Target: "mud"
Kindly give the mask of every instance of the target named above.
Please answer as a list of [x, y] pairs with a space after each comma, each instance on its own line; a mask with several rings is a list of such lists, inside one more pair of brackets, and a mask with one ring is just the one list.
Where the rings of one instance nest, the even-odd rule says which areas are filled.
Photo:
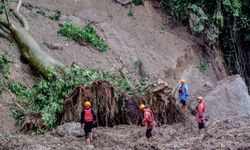
[[78, 129], [74, 131], [83, 134], [81, 129], [79, 128], [80, 124], [72, 123], [67, 123], [50, 132], [38, 137], [31, 137], [23, 135], [9, 134], [0, 133], [0, 149], [20, 149], [31, 150], [44, 149], [48, 150], [55, 149], [53, 150], [66, 149], [89, 149], [108, 150], [112, 149], [119, 150], [147, 150], [152, 149], [156, 150], [173, 149], [250, 149], [250, 116], [242, 116], [235, 118], [227, 119], [209, 124], [208, 129], [208, 136], [200, 136], [197, 130], [194, 130], [189, 126], [182, 123], [164, 126], [155, 128], [153, 133], [157, 139], [151, 143], [146, 142], [145, 133], [145, 127], [136, 126], [120, 125], [113, 128], [104, 128], [100, 127], [93, 129], [94, 137], [94, 141], [92, 146], [86, 146], [84, 137], [76, 137], [71, 135], [72, 131], [67, 129], [73, 128]]

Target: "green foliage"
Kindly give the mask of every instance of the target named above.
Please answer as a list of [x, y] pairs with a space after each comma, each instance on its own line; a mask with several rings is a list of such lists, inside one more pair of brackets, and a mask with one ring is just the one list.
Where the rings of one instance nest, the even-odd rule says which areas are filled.
[[94, 28], [89, 24], [84, 27], [80, 28], [80, 27], [74, 24], [70, 21], [66, 21], [63, 27], [64, 28], [62, 28], [58, 30], [58, 34], [64, 36], [77, 42], [80, 43], [86, 42], [90, 44], [94, 47], [98, 49], [99, 51], [103, 52], [107, 50], [108, 49], [108, 45], [100, 38], [98, 37]]
[[53, 15], [47, 16], [52, 20], [59, 21], [59, 20], [61, 16], [61, 12], [60, 11], [56, 11]]
[[[249, 11], [250, 5], [250, 0], [158, 0], [163, 9], [177, 20], [185, 25], [189, 25], [190, 29], [194, 32], [197, 32], [204, 36], [205, 42], [208, 46], [218, 45], [216, 47], [220, 47], [226, 61], [230, 69], [229, 72], [232, 72], [234, 74], [239, 74], [247, 79], [250, 77], [249, 67], [250, 65], [250, 53], [249, 55], [250, 47], [250, 15]], [[249, 90], [250, 88], [250, 81], [249, 83]]]
[[132, 0], [132, 3], [136, 5], [136, 6], [141, 5], [144, 3], [144, 0]]
[[42, 10], [37, 10], [36, 13], [42, 15], [42, 16], [46, 16], [45, 12]]
[[3, 76], [4, 78], [8, 79], [10, 74], [10, 65], [11, 61], [10, 57], [9, 57], [6, 55], [0, 55], [0, 72]]
[[[188, 22], [188, 13], [187, 9], [188, 7], [188, 3], [184, 0], [170, 0], [169, 4], [170, 6], [170, 12], [171, 16], [172, 16], [176, 19], [185, 24]], [[164, 3], [163, 0], [162, 1], [161, 3]]]
[[208, 19], [208, 18], [202, 9], [198, 6], [194, 4], [188, 7], [189, 9], [190, 14], [189, 25], [192, 30], [193, 31], [199, 33], [201, 33], [205, 28], [205, 24]]
[[220, 32], [218, 27], [213, 24], [211, 24], [208, 29], [207, 29], [205, 33], [206, 37], [206, 41], [207, 40], [209, 45], [216, 43], [218, 40], [219, 34]]
[[21, 126], [23, 123], [23, 119], [22, 118], [25, 114], [25, 113], [16, 107], [12, 107], [14, 108], [11, 108], [10, 113], [11, 111], [11, 116], [16, 120], [16, 124], [17, 126]]
[[199, 59], [197, 66], [197, 67], [202, 74], [207, 75], [208, 71], [208, 66], [209, 68], [208, 64], [204, 61], [205, 60]]
[[[62, 109], [64, 100], [68, 95], [76, 87], [81, 84], [88, 84], [96, 80], [106, 80], [110, 82], [115, 87], [117, 91], [125, 91], [131, 93], [140, 92], [140, 89], [135, 89], [129, 81], [125, 79], [120, 75], [112, 75], [107, 72], [104, 72], [96, 70], [84, 70], [76, 66], [77, 67], [72, 67], [70, 71], [65, 74], [61, 79], [56, 79], [50, 82], [43, 80], [36, 84], [30, 89], [21, 84], [22, 83], [14, 82], [15, 83], [9, 82], [8, 87], [19, 99], [19, 100], [23, 105], [27, 111], [24, 113], [38, 112], [42, 113], [42, 119], [44, 124], [50, 129], [56, 127], [57, 123], [57, 115]], [[14, 118], [21, 122], [23, 113], [21, 110], [16, 110], [15, 108], [12, 112]]]
[[[0, 15], [4, 13], [4, 3], [3, 5], [2, 1], [0, 1]], [[11, 4], [12, 0], [7, 0], [5, 1], [7, 6]]]
[[40, 9], [36, 11], [36, 13], [41, 15], [47, 17], [52, 20], [59, 21], [59, 20], [61, 16], [61, 12], [59, 11], [55, 11], [54, 14], [50, 15], [48, 15], [45, 13], [46, 12]]
[[38, 129], [35, 130], [29, 133], [31, 136], [36, 136], [44, 134], [44, 130]]
[[135, 17], [132, 11], [130, 9], [127, 15], [129, 17], [132, 19], [135, 19]]

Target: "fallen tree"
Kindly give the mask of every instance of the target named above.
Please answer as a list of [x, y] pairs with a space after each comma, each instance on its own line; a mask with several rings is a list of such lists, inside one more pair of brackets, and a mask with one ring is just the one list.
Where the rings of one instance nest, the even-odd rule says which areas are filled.
[[[19, 10], [22, 4], [22, 0], [19, 0], [18, 3], [17, 7], [14, 13], [15, 18], [8, 18], [7, 11], [6, 12], [6, 21], [1, 15], [0, 18], [0, 36], [7, 39], [12, 42], [16, 42], [18, 46], [22, 56], [44, 76], [45, 78], [50, 79], [51, 77], [51, 72], [49, 72], [49, 70], [53, 69], [53, 75], [57, 75], [64, 71], [65, 67], [64, 65], [50, 56], [45, 52], [42, 49], [38, 43], [29, 33], [29, 29], [28, 24], [26, 20], [23, 15], [19, 12]], [[14, 20], [18, 20], [18, 22], [16, 21]]]
[[[79, 115], [83, 108], [83, 101], [90, 100], [95, 111], [97, 115], [97, 121], [98, 125], [105, 126], [111, 126], [119, 124], [140, 124], [142, 121], [142, 112], [137, 107], [142, 103], [144, 103], [152, 109], [155, 115], [155, 119], [161, 124], [171, 124], [180, 121], [181, 117], [181, 114], [178, 110], [175, 104], [175, 100], [171, 93], [172, 89], [166, 85], [159, 85], [156, 87], [149, 88], [146, 95], [138, 95], [122, 93], [115, 93], [115, 90], [110, 83], [106, 81], [100, 80], [101, 81], [96, 81], [88, 85], [81, 85], [76, 88], [66, 99], [64, 103], [64, 107], [60, 115], [59, 119], [61, 124], [66, 122], [77, 121], [81, 120]], [[121, 95], [117, 97], [114, 95]]]
[[[61, 93], [56, 99], [54, 95], [48, 95], [48, 90], [58, 90], [58, 87], [71, 89], [74, 84], [75, 80], [68, 84], [60, 81], [54, 84], [50, 84], [44, 82], [38, 83], [36, 90], [31, 92], [31, 96], [28, 96], [30, 99], [26, 105], [33, 103], [43, 103], [49, 99], [53, 104], [51, 107], [47, 105], [41, 106], [40, 112], [34, 112], [33, 108], [29, 108], [30, 110], [23, 117], [24, 122], [20, 131], [27, 132], [31, 130], [46, 128], [43, 121], [47, 119], [47, 127], [63, 123], [73, 121], [79, 121], [79, 115], [82, 109], [82, 105], [85, 100], [90, 100], [97, 115], [97, 119], [98, 125], [105, 126], [111, 126], [124, 123], [129, 124], [140, 124], [142, 120], [142, 112], [138, 110], [139, 103], [144, 103], [154, 110], [156, 120], [161, 124], [170, 124], [178, 121], [178, 112], [175, 104], [175, 100], [171, 94], [171, 89], [169, 86], [160, 84], [158, 87], [149, 87], [146, 95], [135, 94], [131, 91], [134, 89], [127, 80], [122, 82], [118, 77], [120, 84], [127, 87], [126, 90], [131, 92], [121, 91], [114, 89], [115, 85], [105, 80], [98, 80], [88, 84], [78, 86], [63, 102], [63, 108], [61, 113], [57, 114], [60, 109], [60, 101], [65, 93]], [[53, 75], [57, 76], [67, 68], [64, 65], [44, 52], [37, 42], [29, 33], [28, 23], [19, 11], [22, 4], [22, 0], [19, 0], [16, 10], [14, 12], [15, 19], [10, 18], [6, 15], [7, 21], [0, 15], [0, 35], [12, 42], [16, 42], [23, 57], [42, 74], [45, 78], [50, 79]], [[85, 73], [76, 71], [75, 69], [76, 75], [89, 76], [89, 72], [87, 70]], [[111, 80], [115, 78], [106, 74], [102, 74]], [[58, 116], [57, 121], [51, 113], [53, 113]], [[32, 94], [37, 95], [36, 99], [32, 96]], [[50, 85], [50, 88], [44, 88]]]

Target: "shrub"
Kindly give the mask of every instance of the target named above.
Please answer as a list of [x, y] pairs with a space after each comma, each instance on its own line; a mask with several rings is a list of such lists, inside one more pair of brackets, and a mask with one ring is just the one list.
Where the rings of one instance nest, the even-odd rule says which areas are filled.
[[99, 50], [99, 51], [103, 52], [107, 50], [108, 49], [108, 45], [104, 43], [104, 41], [96, 35], [96, 32], [94, 28], [89, 24], [82, 28], [74, 24], [70, 21], [66, 21], [63, 27], [64, 28], [62, 28], [58, 30], [58, 34], [73, 40], [79, 43], [86, 42], [88, 43]]

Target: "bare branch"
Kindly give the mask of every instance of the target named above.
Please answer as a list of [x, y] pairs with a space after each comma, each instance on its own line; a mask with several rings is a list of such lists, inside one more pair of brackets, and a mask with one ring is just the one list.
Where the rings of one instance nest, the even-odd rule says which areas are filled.
[[15, 103], [16, 98], [14, 94], [13, 96], [13, 93], [8, 89], [4, 87], [3, 89], [5, 90], [11, 95], [13, 104], [14, 104], [18, 107], [24, 111], [26, 111], [21, 105], [16, 102]]
[[22, 4], [22, 0], [19, 0], [18, 3], [18, 5], [15, 11], [14, 12], [15, 17], [19, 20], [23, 27], [28, 31], [29, 29], [27, 21], [23, 15], [19, 12], [19, 10]]

